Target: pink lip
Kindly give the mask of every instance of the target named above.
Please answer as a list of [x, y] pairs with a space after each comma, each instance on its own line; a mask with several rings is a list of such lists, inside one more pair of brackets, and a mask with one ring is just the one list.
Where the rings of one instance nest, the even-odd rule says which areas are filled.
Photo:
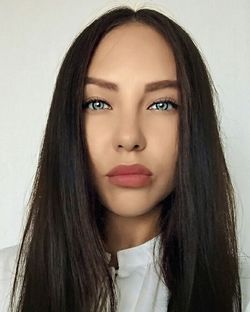
[[152, 173], [149, 169], [142, 165], [138, 164], [133, 164], [135, 165], [130, 165], [128, 166], [124, 165], [120, 165], [113, 168], [113, 169], [106, 175], [110, 177], [114, 176], [129, 175], [144, 175], [148, 176], [152, 175]]
[[106, 175], [109, 177], [109, 181], [113, 184], [120, 186], [127, 187], [141, 187], [146, 185], [150, 183], [151, 181], [151, 177], [152, 173], [149, 169], [142, 165], [138, 164], [128, 166], [124, 165], [120, 165], [116, 167], [115, 167]]
[[116, 185], [124, 187], [142, 187], [148, 185], [151, 181], [151, 176], [147, 175], [139, 174], [128, 174], [126, 175], [121, 175], [109, 176], [109, 182], [115, 185]]

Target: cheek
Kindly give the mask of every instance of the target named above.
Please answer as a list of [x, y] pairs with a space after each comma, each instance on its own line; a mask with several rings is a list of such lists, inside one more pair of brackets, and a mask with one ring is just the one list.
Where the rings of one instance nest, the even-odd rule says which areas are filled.
[[176, 157], [178, 153], [178, 127], [177, 120], [176, 118], [172, 118], [167, 121], [167, 123], [165, 119], [162, 123], [158, 122], [157, 127], [151, 127], [151, 131], [148, 134], [148, 141], [150, 148], [150, 149], [154, 149], [154, 154], [161, 158], [162, 159], [169, 159], [176, 158]]
[[102, 127], [102, 126], [98, 121], [94, 122], [90, 122], [86, 121], [85, 125], [86, 139], [89, 152], [91, 160], [95, 163], [102, 162], [104, 161], [105, 156], [107, 153], [107, 147], [109, 146], [108, 137], [109, 135], [106, 128]]
[[152, 159], [152, 163], [155, 163], [159, 174], [159, 181], [160, 185], [164, 186], [168, 185], [171, 189], [171, 185], [175, 182], [173, 182], [175, 176], [177, 159], [178, 159], [178, 133], [176, 125], [172, 125], [172, 127], [165, 127], [164, 132], [162, 130], [161, 135], [155, 133], [151, 134], [150, 154]]

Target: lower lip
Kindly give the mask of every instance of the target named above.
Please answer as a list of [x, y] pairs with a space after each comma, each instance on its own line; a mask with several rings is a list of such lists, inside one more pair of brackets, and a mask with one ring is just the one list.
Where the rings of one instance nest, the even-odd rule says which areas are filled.
[[128, 175], [124, 175], [110, 176], [108, 177], [110, 182], [115, 185], [121, 186], [134, 187], [141, 187], [149, 184], [151, 177], [150, 175], [134, 174], [126, 174]]

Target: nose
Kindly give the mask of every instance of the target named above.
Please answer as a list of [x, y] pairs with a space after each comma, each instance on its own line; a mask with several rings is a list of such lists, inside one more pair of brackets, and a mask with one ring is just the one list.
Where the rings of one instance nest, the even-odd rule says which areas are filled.
[[139, 121], [138, 122], [138, 118], [134, 118], [134, 119], [129, 116], [125, 119], [124, 115], [122, 121], [119, 121], [116, 128], [114, 128], [114, 148], [117, 150], [122, 149], [120, 148], [127, 150], [125, 151], [137, 150], [135, 151], [140, 151], [144, 149], [146, 145], [146, 139]]

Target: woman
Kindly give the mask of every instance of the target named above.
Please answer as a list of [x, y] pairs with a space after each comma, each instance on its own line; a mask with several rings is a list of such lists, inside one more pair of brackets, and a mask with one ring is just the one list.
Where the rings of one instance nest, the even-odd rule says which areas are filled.
[[133, 10], [128, 7], [118, 7], [97, 18], [77, 37], [67, 53], [57, 79], [30, 203], [30, 211], [20, 248], [13, 247], [1, 252], [2, 264], [10, 263], [18, 253], [17, 267], [11, 302], [12, 311], [116, 311], [123, 312], [144, 311], [179, 311], [184, 312], [203, 311], [249, 311], [250, 278], [240, 282], [249, 273], [247, 265], [240, 260], [235, 229], [235, 202], [233, 189], [223, 152], [214, 105], [215, 88], [200, 54], [190, 37], [179, 25], [161, 13], [148, 9]]

